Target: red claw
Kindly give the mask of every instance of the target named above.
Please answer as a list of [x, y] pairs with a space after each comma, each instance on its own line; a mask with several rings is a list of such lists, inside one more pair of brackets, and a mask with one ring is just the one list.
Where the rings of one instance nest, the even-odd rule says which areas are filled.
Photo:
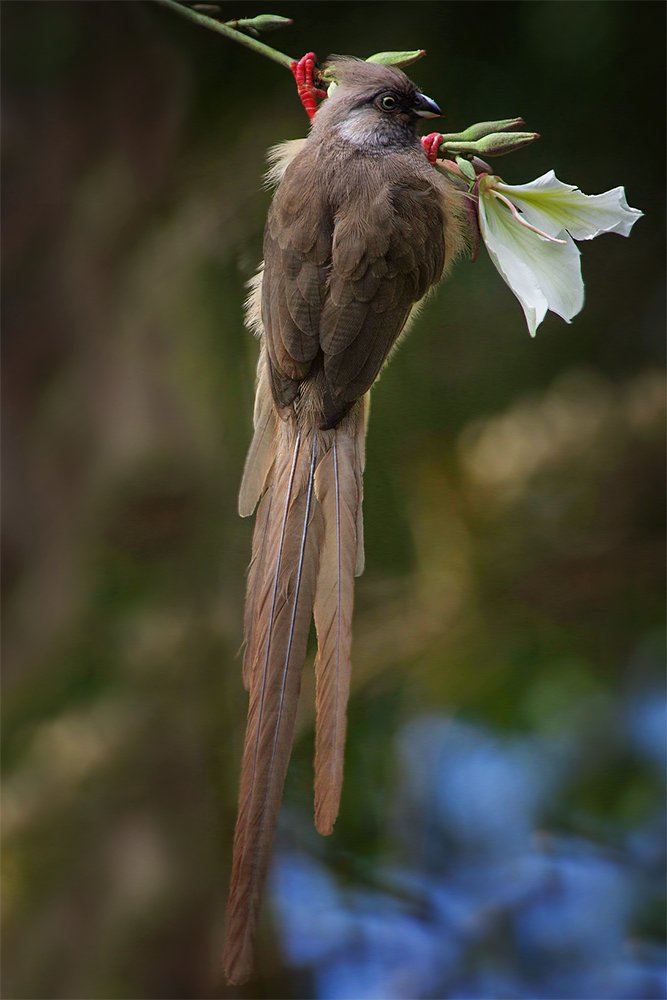
[[434, 166], [438, 155], [439, 148], [443, 140], [441, 133], [433, 132], [421, 138], [421, 142], [426, 156], [430, 163]]
[[310, 51], [297, 61], [292, 62], [291, 67], [296, 82], [298, 95], [308, 116], [312, 120], [317, 110], [316, 99], [324, 99], [327, 95], [327, 91], [315, 87], [313, 79], [316, 61], [316, 54]]

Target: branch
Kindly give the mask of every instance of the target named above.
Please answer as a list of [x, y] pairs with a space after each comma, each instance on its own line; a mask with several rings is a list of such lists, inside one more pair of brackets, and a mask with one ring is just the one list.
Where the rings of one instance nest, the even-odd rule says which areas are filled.
[[198, 12], [173, 0], [156, 0], [156, 2], [168, 8], [202, 27], [212, 30], [291, 70], [291, 65], [294, 60], [289, 56], [223, 23]]

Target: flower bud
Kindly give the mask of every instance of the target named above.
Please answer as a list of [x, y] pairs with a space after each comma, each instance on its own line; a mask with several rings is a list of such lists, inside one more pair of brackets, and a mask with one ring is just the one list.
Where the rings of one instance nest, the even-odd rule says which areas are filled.
[[252, 33], [261, 32], [271, 32], [287, 26], [293, 24], [293, 20], [279, 15], [269, 14], [263, 14], [247, 19], [240, 19], [234, 22], [234, 26]]
[[462, 173], [468, 180], [473, 181], [476, 179], [476, 172], [472, 163], [467, 159], [460, 156], [456, 156], [455, 161]]
[[458, 142], [465, 141], [476, 141], [491, 133], [504, 132], [517, 128], [524, 124], [523, 119], [519, 118], [509, 119], [477, 123], [458, 133], [450, 133], [443, 136], [446, 141]]
[[485, 155], [494, 156], [504, 155], [513, 152], [526, 146], [540, 138], [539, 133], [517, 133], [493, 133], [484, 137], [477, 142], [477, 152]]
[[365, 61], [373, 63], [401, 67], [408, 66], [417, 61], [426, 55], [426, 51], [422, 49], [409, 51], [388, 51], [377, 53], [368, 57]]
[[505, 155], [521, 148], [531, 143], [540, 137], [537, 133], [492, 133], [474, 141], [449, 141], [446, 136], [441, 148], [448, 154], [462, 155], [469, 154], [479, 154], [491, 156]]
[[492, 170], [491, 166], [478, 156], [473, 156], [470, 161], [475, 169], [477, 175], [484, 174], [492, 174]]

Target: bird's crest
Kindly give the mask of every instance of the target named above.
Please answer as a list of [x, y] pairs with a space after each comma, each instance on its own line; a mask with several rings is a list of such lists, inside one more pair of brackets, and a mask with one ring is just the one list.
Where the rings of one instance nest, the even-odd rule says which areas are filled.
[[345, 89], [368, 90], [372, 92], [384, 88], [396, 90], [400, 93], [412, 94], [417, 89], [410, 79], [397, 67], [367, 62], [353, 57], [333, 55], [329, 58], [325, 66], [325, 75], [333, 79], [337, 85]]

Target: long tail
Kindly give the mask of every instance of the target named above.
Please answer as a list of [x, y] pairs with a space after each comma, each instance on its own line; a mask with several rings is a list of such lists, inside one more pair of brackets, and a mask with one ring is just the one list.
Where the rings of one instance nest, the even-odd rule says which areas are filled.
[[315, 664], [316, 680], [315, 813], [315, 824], [321, 834], [331, 834], [338, 813], [342, 786], [347, 707], [350, 683], [354, 578], [358, 555], [357, 544], [358, 516], [361, 504], [361, 476], [357, 472], [361, 467], [355, 436], [334, 430], [332, 444], [317, 467], [315, 486], [324, 521], [323, 539], [314, 610], [318, 647]]
[[[331, 431], [299, 429], [294, 422], [277, 419], [267, 407], [255, 407], [255, 434], [242, 484], [243, 513], [249, 513], [260, 494], [246, 597], [244, 679], [249, 690], [249, 709], [241, 774], [224, 955], [225, 972], [230, 982], [241, 983], [250, 976], [261, 894], [266, 875], [292, 743], [301, 675], [313, 611], [317, 630], [317, 727], [315, 772], [316, 826], [322, 833], [331, 833], [338, 809], [342, 779], [347, 698], [349, 693], [353, 576], [364, 565], [360, 536], [364, 422], [360, 411], [343, 426]], [[267, 390], [261, 367], [258, 394]]]

